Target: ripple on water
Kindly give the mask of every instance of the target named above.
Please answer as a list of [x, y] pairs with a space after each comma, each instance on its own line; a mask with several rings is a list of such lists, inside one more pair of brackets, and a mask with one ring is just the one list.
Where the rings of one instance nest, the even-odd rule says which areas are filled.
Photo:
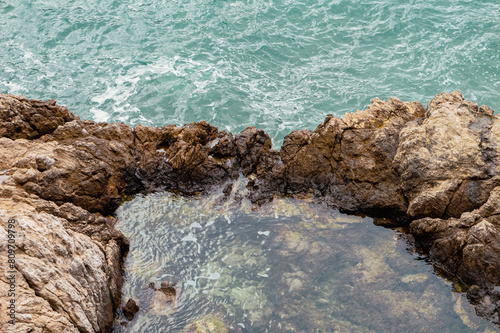
[[[245, 200], [220, 203], [221, 192], [211, 196], [186, 198], [166, 193], [158, 193], [125, 203], [117, 212], [119, 222], [116, 227], [130, 238], [131, 248], [126, 261], [126, 282], [123, 288], [123, 299], [133, 298], [139, 301], [142, 310], [127, 327], [116, 327], [120, 332], [238, 332], [376, 332], [399, 331], [438, 332], [485, 332], [493, 327], [476, 315], [463, 294], [453, 292], [453, 284], [433, 274], [433, 268], [420, 258], [401, 232], [375, 226], [371, 219], [346, 215], [306, 200], [278, 198], [271, 204], [256, 211], [247, 208]], [[163, 302], [165, 297], [147, 286], [153, 281], [158, 286], [162, 280], [177, 284], [177, 298], [175, 302]]]
[[26, 1], [0, 1], [0, 47], [0, 91], [37, 98], [54, 98], [83, 118], [160, 126], [169, 123], [179, 124], [203, 120], [228, 131], [240, 132], [244, 127], [254, 125], [269, 132], [275, 146], [279, 146], [284, 136], [294, 129], [314, 129], [329, 112], [337, 116], [365, 107], [373, 97], [387, 98], [391, 96], [425, 103], [441, 91], [460, 90], [466, 98], [498, 110], [500, 98], [500, 27], [497, 23], [500, 4], [496, 1], [374, 1], [326, 1], [282, 0], [221, 1], [217, 0], [147, 1], [78, 0], [67, 2], [52, 0]]

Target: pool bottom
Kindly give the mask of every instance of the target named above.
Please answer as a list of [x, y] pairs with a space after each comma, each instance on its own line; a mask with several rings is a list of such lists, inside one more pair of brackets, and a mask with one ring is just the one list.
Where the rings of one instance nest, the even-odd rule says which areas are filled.
[[[131, 245], [126, 262], [126, 281], [123, 288], [123, 300], [134, 298], [142, 309], [128, 325], [116, 325], [115, 332], [496, 332], [495, 328], [485, 320], [477, 316], [458, 285], [437, 275], [424, 258], [417, 253], [401, 231], [375, 226], [372, 219], [343, 214], [308, 200], [278, 198], [268, 205], [255, 211], [244, 199], [220, 203], [216, 195], [203, 197], [186, 198], [167, 193], [160, 193], [134, 199], [117, 210], [118, 228], [130, 239]], [[176, 285], [176, 300], [169, 300], [162, 292], [149, 288], [150, 283], [160, 286], [161, 281]], [[119, 315], [116, 323], [124, 321]]]

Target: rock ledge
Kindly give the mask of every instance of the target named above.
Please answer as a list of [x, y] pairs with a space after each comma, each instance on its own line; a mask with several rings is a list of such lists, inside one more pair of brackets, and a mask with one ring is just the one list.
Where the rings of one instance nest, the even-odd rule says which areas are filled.
[[[7, 252], [6, 220], [16, 219], [17, 332], [107, 332], [113, 324], [113, 310], [121, 306], [122, 260], [128, 248], [127, 240], [114, 227], [115, 220], [110, 217], [126, 196], [158, 190], [177, 190], [185, 193], [208, 192], [214, 186], [229, 183], [243, 174], [249, 179], [248, 187], [251, 200], [257, 205], [272, 199], [274, 195], [311, 193], [331, 206], [342, 210], [395, 217], [401, 223], [408, 223], [410, 231], [436, 264], [469, 286], [468, 297], [482, 315], [499, 324], [500, 293], [493, 288], [500, 284], [500, 119], [487, 107], [467, 101], [457, 92], [439, 94], [429, 102], [426, 109], [418, 102], [403, 102], [394, 97], [386, 101], [374, 98], [367, 109], [336, 118], [330, 115], [314, 130], [295, 130], [286, 136], [280, 151], [272, 150], [270, 138], [264, 131], [249, 127], [237, 135], [221, 131], [203, 121], [182, 126], [169, 125], [159, 128], [101, 123], [80, 119], [52, 100], [41, 101], [0, 94], [0, 183], [1, 252]], [[0, 279], [0, 295], [6, 305], [9, 282], [4, 274]], [[6, 311], [1, 311], [2, 324], [8, 321]]]

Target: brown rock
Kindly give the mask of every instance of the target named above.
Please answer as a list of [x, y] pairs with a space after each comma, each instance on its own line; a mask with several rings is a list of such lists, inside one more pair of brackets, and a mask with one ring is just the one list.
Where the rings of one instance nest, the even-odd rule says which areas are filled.
[[248, 127], [242, 131], [239, 135], [236, 136], [235, 140], [238, 156], [240, 158], [241, 170], [245, 176], [254, 172], [259, 162], [262, 155], [271, 149], [272, 143], [270, 137], [263, 130], [258, 130], [254, 127]]
[[51, 133], [59, 126], [76, 118], [67, 108], [57, 105], [54, 100], [41, 101], [39, 100], [28, 100], [22, 96], [18, 97], [4, 94], [0, 94], [0, 137], [7, 137], [13, 139], [25, 138], [30, 139], [37, 138], [45, 134]]
[[396, 212], [406, 211], [406, 200], [400, 185], [399, 176], [393, 166], [393, 161], [399, 142], [399, 132], [410, 122], [424, 116], [425, 110], [418, 102], [404, 103], [394, 97], [385, 102], [375, 98], [366, 110], [344, 115], [342, 119], [328, 115], [324, 122], [314, 132], [306, 131], [294, 131], [285, 137], [280, 158], [286, 163], [284, 168], [286, 186], [284, 190], [292, 192], [301, 192], [311, 189], [317, 190], [322, 196], [326, 196], [331, 205], [347, 210], [357, 211], [364, 210], [385, 210], [390, 209]]
[[123, 313], [124, 315], [127, 319], [129, 321], [133, 320], [133, 319], [139, 310], [139, 307], [133, 299], [129, 299], [123, 309]]
[[436, 217], [458, 216], [465, 211], [470, 211], [481, 206], [487, 198], [485, 194], [498, 184], [498, 180], [493, 181], [493, 177], [498, 174], [496, 144], [499, 138], [500, 121], [484, 107], [478, 108], [476, 104], [465, 101], [457, 91], [452, 93], [442, 93], [429, 102], [425, 118], [422, 122], [410, 124], [401, 130], [398, 151], [394, 159], [397, 170], [401, 177], [401, 184], [409, 201], [408, 215], [415, 218], [427, 216]]
[[[112, 214], [122, 201], [122, 197], [143, 191], [170, 189], [188, 193], [209, 191], [213, 186], [224, 184], [230, 193], [230, 183], [242, 174], [248, 178], [249, 197], [254, 203], [261, 204], [273, 199], [273, 195], [310, 193], [339, 209], [413, 219], [410, 230], [436, 263], [469, 284], [486, 291], [500, 284], [500, 150], [500, 120], [489, 108], [468, 102], [457, 92], [439, 94], [429, 102], [426, 110], [418, 102], [403, 102], [394, 97], [386, 101], [374, 99], [366, 110], [344, 115], [341, 119], [329, 115], [314, 131], [294, 131], [287, 135], [280, 151], [272, 150], [269, 135], [251, 126], [234, 137], [202, 121], [180, 127], [169, 125], [159, 128], [100, 123], [80, 119], [51, 100], [44, 102], [0, 93], [0, 212], [7, 219], [15, 210], [25, 234], [18, 271], [23, 278], [21, 293], [26, 307], [21, 309], [23, 330], [35, 327], [34, 313], [38, 327], [64, 332], [82, 331], [87, 332], [107, 331], [112, 323], [113, 311], [121, 302], [121, 261], [129, 243], [113, 228], [114, 220], [106, 216]], [[490, 292], [478, 297], [482, 313], [492, 318], [497, 314], [490, 305], [496, 294]], [[164, 300], [175, 297], [175, 288], [165, 285], [158, 294], [158, 309], [163, 311]], [[7, 282], [0, 279], [2, 298]], [[48, 220], [54, 220], [55, 229], [47, 229]], [[81, 272], [89, 265], [90, 274]], [[53, 246], [46, 250], [48, 238]]]
[[[120, 299], [121, 279], [122, 274], [120, 265], [111, 268], [109, 261], [121, 260], [123, 253], [119, 246], [113, 247], [117, 242], [123, 242], [123, 236], [113, 230], [118, 239], [108, 242], [101, 241], [67, 227], [68, 221], [43, 211], [58, 208], [43, 200], [30, 197], [20, 189], [13, 189], [11, 193], [19, 193], [9, 198], [1, 198], [0, 203], [0, 218], [4, 221], [14, 218], [17, 233], [15, 275], [17, 283], [16, 291], [20, 296], [16, 298], [18, 322], [16, 328], [20, 330], [41, 329], [65, 332], [99, 332], [112, 326], [113, 318], [113, 309], [118, 303], [114, 303]], [[0, 247], [2, 251], [7, 252], [6, 232], [2, 226]], [[6, 299], [7, 282], [2, 278], [0, 282], [0, 296]], [[5, 313], [1, 312], [2, 322], [6, 322]], [[120, 276], [117, 280], [112, 280], [112, 275]]]

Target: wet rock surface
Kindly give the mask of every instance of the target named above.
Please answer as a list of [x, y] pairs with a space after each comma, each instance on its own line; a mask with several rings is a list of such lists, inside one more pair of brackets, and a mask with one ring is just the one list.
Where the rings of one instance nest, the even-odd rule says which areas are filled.
[[[19, 257], [16, 270], [26, 283], [20, 285], [22, 295], [34, 302], [23, 302], [25, 308], [19, 308], [20, 320], [26, 329], [93, 332], [106, 331], [112, 324], [113, 310], [121, 306], [122, 260], [128, 246], [125, 238], [113, 228], [114, 220], [106, 216], [111, 215], [127, 195], [158, 190], [176, 190], [186, 193], [207, 192], [214, 186], [230, 182], [242, 174], [248, 178], [249, 197], [256, 205], [271, 200], [274, 194], [310, 194], [341, 210], [400, 217], [402, 222], [411, 222], [410, 229], [419, 244], [439, 266], [482, 292], [470, 293], [479, 312], [498, 323], [499, 302], [493, 287], [500, 285], [500, 197], [499, 152], [500, 120], [489, 108], [466, 101], [458, 92], [438, 94], [425, 108], [418, 102], [403, 102], [394, 97], [386, 101], [374, 99], [367, 109], [336, 118], [330, 115], [314, 131], [298, 130], [286, 135], [281, 151], [271, 150], [271, 140], [266, 133], [251, 126], [235, 136], [201, 121], [180, 127], [169, 125], [159, 128], [100, 123], [80, 119], [53, 101], [41, 101], [0, 94], [0, 206], [4, 221], [12, 217], [24, 222], [18, 245]], [[1, 294], [5, 297], [7, 282], [2, 279]]]

